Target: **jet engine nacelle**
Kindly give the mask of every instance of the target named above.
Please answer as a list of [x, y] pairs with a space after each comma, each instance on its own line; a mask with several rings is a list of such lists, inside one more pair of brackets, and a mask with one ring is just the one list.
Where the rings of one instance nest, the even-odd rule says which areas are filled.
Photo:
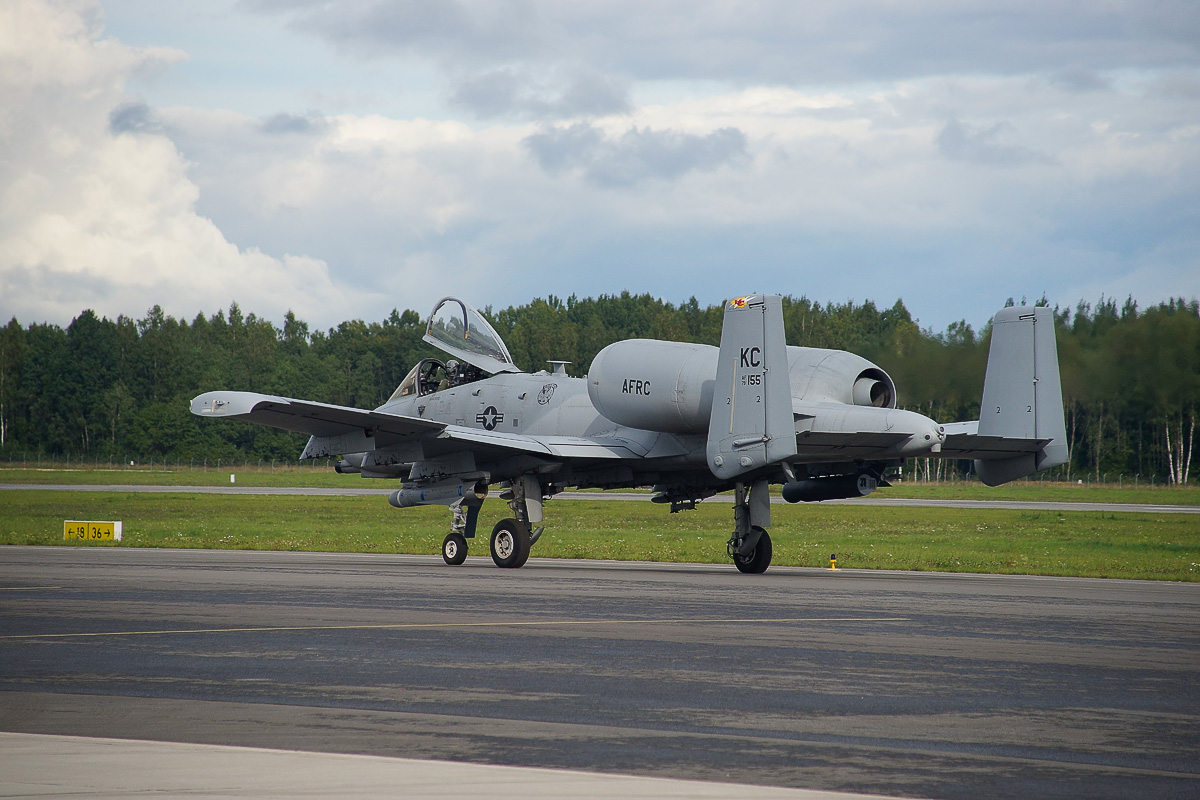
[[802, 347], [788, 347], [789, 367], [792, 396], [811, 401], [822, 401], [883, 408], [896, 408], [896, 391], [894, 383], [886, 372], [868, 360], [847, 351]]
[[[628, 339], [610, 344], [596, 355], [588, 372], [588, 395], [596, 409], [618, 425], [668, 433], [706, 433], [713, 408], [713, 390], [719, 349], [711, 345], [680, 342], [662, 342], [657, 339]], [[896, 386], [887, 373], [863, 357], [841, 350], [794, 347], [786, 348], [792, 398], [884, 408], [896, 408]]]
[[611, 343], [597, 354], [588, 372], [588, 395], [598, 411], [608, 419], [627, 427], [681, 434], [706, 433], [708, 428], [719, 350], [709, 345], [640, 339]]
[[[596, 355], [588, 374], [589, 397], [598, 411], [610, 420], [627, 427], [681, 434], [707, 433], [720, 349], [709, 345], [640, 339], [611, 343]], [[896, 393], [893, 381], [881, 368], [861, 357], [845, 351], [791, 346], [787, 347], [791, 396], [801, 399], [885, 408], [896, 408]]]

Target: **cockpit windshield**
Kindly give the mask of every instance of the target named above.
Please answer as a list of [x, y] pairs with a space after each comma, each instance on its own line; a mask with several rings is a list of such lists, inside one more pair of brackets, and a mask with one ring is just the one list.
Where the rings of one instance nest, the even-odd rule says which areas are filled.
[[439, 301], [427, 321], [427, 330], [423, 340], [464, 361], [488, 373], [515, 372], [521, 371], [513, 364], [512, 358], [502, 340], [485, 318], [474, 309], [458, 298], [448, 297]]
[[439, 360], [430, 358], [423, 360], [413, 367], [389, 399], [389, 401], [404, 397], [425, 395], [438, 390], [442, 381], [446, 379], [446, 365]]

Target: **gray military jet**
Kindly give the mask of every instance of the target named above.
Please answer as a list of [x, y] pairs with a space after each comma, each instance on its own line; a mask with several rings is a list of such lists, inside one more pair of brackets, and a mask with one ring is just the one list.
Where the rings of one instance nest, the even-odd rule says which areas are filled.
[[994, 315], [980, 420], [944, 424], [897, 407], [894, 381], [877, 365], [846, 351], [786, 346], [781, 297], [755, 294], [726, 302], [720, 346], [639, 339], [616, 342], [599, 351], [585, 378], [568, 377], [564, 362], [552, 362], [554, 371], [522, 372], [487, 319], [453, 296], [439, 301], [429, 317], [424, 339], [452, 357], [422, 359], [381, 407], [367, 410], [246, 392], [215, 391], [194, 398], [190, 411], [202, 417], [240, 419], [311, 435], [301, 458], [340, 457], [336, 471], [402, 481], [389, 498], [392, 506], [447, 505], [454, 517], [441, 551], [447, 564], [462, 564], [489, 486], [497, 483], [514, 516], [495, 524], [489, 550], [497, 567], [524, 566], [543, 529], [543, 501], [567, 487], [612, 489], [653, 486], [653, 500], [678, 511], [723, 491], [734, 491], [734, 529], [726, 548], [736, 567], [744, 573], [764, 573], [771, 561], [769, 486], [778, 483], [787, 502], [861, 497], [887, 485], [884, 472], [914, 457], [973, 459], [980, 479], [993, 486], [1066, 462], [1067, 448], [1052, 312], [1047, 308], [1009, 307]]

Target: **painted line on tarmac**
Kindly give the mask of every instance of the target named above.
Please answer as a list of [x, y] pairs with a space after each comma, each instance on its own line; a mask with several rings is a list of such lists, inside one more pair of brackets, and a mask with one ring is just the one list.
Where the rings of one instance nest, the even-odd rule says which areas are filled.
[[0, 640], [53, 639], [198, 634], [323, 631], [445, 629], [528, 627], [656, 625], [665, 624], [692, 624], [696, 625], [725, 624], [792, 624], [906, 622], [911, 620], [905, 617], [815, 617], [809, 618], [722, 619], [625, 619], [510, 621], [453, 623], [408, 623], [364, 625], [295, 626], [276, 626], [224, 628], [60, 633], [3, 635]]

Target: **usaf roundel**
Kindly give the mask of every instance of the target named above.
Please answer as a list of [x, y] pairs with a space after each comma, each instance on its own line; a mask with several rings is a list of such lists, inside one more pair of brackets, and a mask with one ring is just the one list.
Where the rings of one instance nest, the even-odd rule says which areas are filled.
[[504, 422], [504, 415], [497, 410], [495, 406], [489, 406], [476, 416], [476, 422], [483, 425], [486, 430], [491, 431], [495, 429], [499, 423]]

